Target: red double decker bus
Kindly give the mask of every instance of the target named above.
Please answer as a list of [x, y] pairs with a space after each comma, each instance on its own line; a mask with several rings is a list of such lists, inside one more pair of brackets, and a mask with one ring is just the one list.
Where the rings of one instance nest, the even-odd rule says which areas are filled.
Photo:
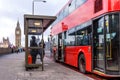
[[54, 60], [57, 61], [63, 62], [65, 63], [79, 68], [80, 72], [84, 73], [89, 72], [97, 74], [102, 76], [111, 77], [120, 77], [120, 0], [71, 0], [65, 6], [57, 15], [57, 19], [52, 25], [52, 29], [51, 29], [53, 48]]

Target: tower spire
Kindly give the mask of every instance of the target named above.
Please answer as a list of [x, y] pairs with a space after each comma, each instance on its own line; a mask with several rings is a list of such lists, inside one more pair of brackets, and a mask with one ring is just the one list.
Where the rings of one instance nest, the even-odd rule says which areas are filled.
[[20, 27], [19, 20], [17, 22], [17, 27]]

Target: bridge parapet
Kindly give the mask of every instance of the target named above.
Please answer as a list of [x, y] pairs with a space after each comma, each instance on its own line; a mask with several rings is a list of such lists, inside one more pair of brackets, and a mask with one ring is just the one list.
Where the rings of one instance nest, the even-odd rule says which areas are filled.
[[0, 48], [0, 55], [3, 54], [7, 54], [12, 52], [12, 49], [10, 48]]

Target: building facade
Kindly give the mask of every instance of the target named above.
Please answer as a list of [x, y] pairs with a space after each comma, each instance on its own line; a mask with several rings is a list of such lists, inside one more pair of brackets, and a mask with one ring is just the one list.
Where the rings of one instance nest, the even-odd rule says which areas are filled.
[[3, 37], [3, 41], [1, 42], [0, 43], [0, 48], [6, 48], [10, 47], [10, 44], [8, 36], [6, 39]]
[[17, 21], [17, 25], [15, 31], [15, 46], [17, 47], [21, 47], [21, 31], [19, 21]]

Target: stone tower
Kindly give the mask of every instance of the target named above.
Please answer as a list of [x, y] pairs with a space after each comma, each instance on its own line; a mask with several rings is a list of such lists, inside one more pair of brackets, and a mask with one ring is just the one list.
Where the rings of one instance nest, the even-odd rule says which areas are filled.
[[17, 47], [21, 47], [21, 31], [19, 21], [17, 21], [17, 25], [15, 31], [15, 46]]

